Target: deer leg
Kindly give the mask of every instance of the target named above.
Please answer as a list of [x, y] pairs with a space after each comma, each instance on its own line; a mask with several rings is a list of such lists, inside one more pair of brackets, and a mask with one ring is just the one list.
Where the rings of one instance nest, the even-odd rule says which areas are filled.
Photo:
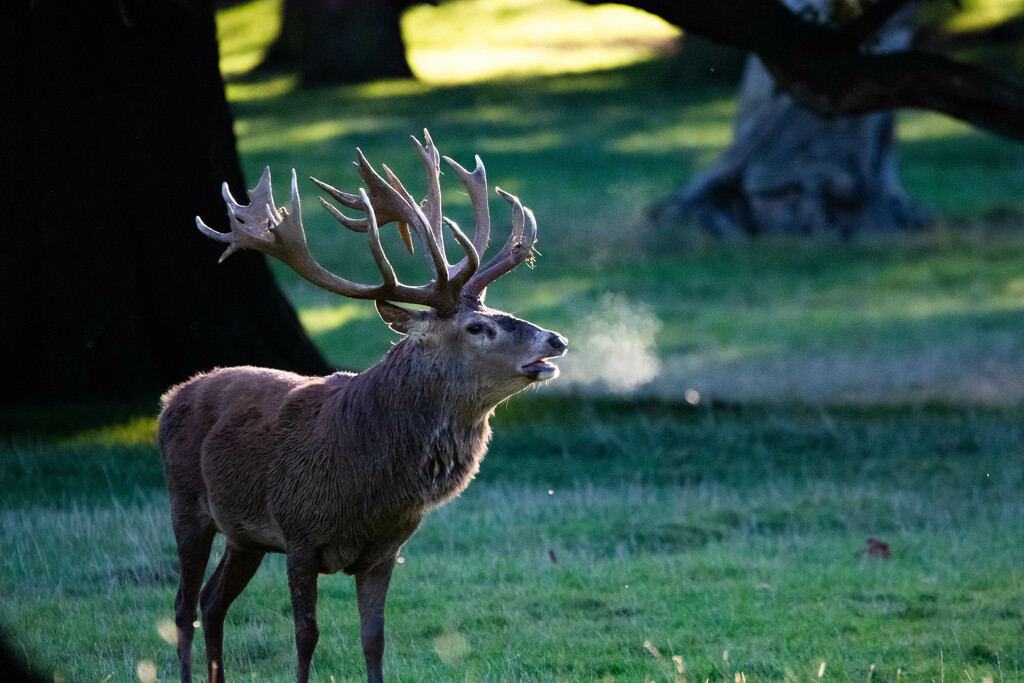
[[190, 514], [178, 508], [173, 511], [174, 531], [178, 548], [180, 568], [180, 581], [175, 603], [175, 621], [177, 629], [177, 644], [181, 683], [192, 683], [191, 653], [197, 610], [197, 603], [216, 531], [211, 521], [198, 513]]
[[216, 683], [224, 683], [223, 658], [223, 625], [228, 608], [248, 583], [256, 571], [264, 556], [263, 552], [245, 550], [233, 545], [229, 542], [218, 566], [202, 591], [200, 598], [202, 612], [209, 681]]
[[302, 548], [289, 548], [286, 557], [287, 573], [294, 618], [298, 668], [297, 683], [308, 683], [312, 655], [319, 638], [319, 630], [316, 617], [317, 589], [318, 570], [316, 558], [312, 549]]
[[395, 562], [389, 561], [356, 576], [356, 590], [361, 629], [361, 639], [369, 683], [379, 683], [383, 682], [382, 663], [384, 648], [384, 610], [386, 595]]

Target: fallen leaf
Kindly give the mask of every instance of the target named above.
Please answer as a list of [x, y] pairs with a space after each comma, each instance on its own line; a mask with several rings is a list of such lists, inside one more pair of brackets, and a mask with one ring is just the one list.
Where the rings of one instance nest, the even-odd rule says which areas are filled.
[[883, 559], [890, 559], [890, 552], [888, 544], [870, 537], [867, 541], [867, 555], [872, 556], [879, 557]]

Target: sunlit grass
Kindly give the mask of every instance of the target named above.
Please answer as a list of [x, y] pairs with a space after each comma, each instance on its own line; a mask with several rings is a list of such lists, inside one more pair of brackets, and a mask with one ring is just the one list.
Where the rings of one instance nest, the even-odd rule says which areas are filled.
[[340, 328], [354, 320], [375, 316], [370, 307], [361, 302], [347, 303], [332, 307], [312, 308], [305, 308], [300, 311], [300, 320], [303, 326], [310, 334], [314, 336]]
[[219, 45], [221, 71], [227, 78], [248, 72], [260, 63], [268, 46], [280, 33], [282, 0], [251, 0], [217, 10], [217, 36]]
[[463, 83], [509, 76], [522, 77], [612, 68], [647, 59], [673, 49], [679, 34], [678, 29], [651, 15], [629, 8], [611, 5], [591, 7], [563, 0], [459, 0], [434, 7], [418, 5], [403, 16], [403, 30], [408, 46], [410, 64], [419, 79], [436, 83]]
[[1024, 0], [962, 0], [957, 7], [963, 10], [953, 14], [947, 25], [948, 30], [960, 31], [976, 29], [992, 25], [1024, 12]]
[[710, 120], [702, 123], [689, 121], [671, 126], [650, 130], [641, 131], [609, 141], [610, 151], [626, 154], [635, 154], [639, 155], [655, 153], [665, 154], [681, 148], [696, 149], [707, 147], [718, 153], [732, 141], [732, 133], [729, 127], [723, 125], [721, 120]]
[[226, 96], [233, 102], [244, 102], [278, 97], [286, 94], [294, 90], [298, 83], [298, 76], [291, 74], [248, 82], [233, 81], [226, 84]]
[[156, 415], [133, 417], [124, 422], [86, 430], [76, 433], [65, 440], [65, 445], [76, 446], [94, 446], [106, 444], [120, 446], [131, 446], [155, 443], [157, 434]]
[[900, 112], [897, 121], [897, 133], [900, 140], [909, 141], [930, 140], [959, 137], [970, 133], [972, 129], [969, 125], [963, 122], [937, 113], [917, 111]]

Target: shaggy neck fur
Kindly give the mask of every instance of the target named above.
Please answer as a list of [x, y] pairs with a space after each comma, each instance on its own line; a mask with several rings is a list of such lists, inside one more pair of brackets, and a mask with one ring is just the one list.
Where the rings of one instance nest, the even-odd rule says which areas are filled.
[[[340, 408], [357, 421], [379, 422], [386, 426], [372, 437], [379, 443], [367, 444], [366, 452], [379, 454], [382, 473], [396, 484], [396, 490], [411, 495], [410, 505], [437, 505], [461, 492], [477, 473], [491, 433], [488, 421], [494, 406], [485, 406], [467, 389], [472, 383], [457, 359], [427, 353], [415, 339], [406, 338], [394, 346], [382, 362], [352, 379], [349, 388], [339, 396], [347, 405]], [[387, 416], [402, 416], [391, 422]]]

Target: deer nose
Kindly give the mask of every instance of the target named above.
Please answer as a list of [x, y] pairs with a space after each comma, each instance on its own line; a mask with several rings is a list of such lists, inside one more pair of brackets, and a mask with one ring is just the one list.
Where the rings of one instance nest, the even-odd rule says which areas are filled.
[[553, 350], [560, 353], [564, 351], [567, 345], [567, 340], [559, 335], [552, 332], [547, 341], [549, 347]]

